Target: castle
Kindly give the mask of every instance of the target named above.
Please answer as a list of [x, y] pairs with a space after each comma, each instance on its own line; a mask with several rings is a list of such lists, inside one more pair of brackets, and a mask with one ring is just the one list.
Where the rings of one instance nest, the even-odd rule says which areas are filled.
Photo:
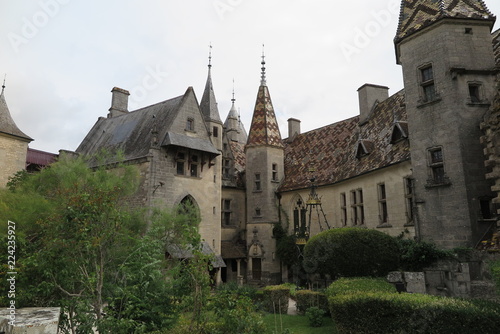
[[[76, 150], [77, 154], [92, 155], [103, 149], [123, 152], [126, 162], [138, 166], [141, 177], [140, 189], [132, 200], [132, 205], [143, 207], [159, 206], [170, 207], [184, 203], [192, 203], [201, 213], [200, 233], [205, 242], [205, 248], [219, 257], [215, 273], [216, 281], [236, 281], [263, 284], [287, 281], [289, 273], [277, 254], [273, 228], [279, 223], [301, 242], [325, 229], [353, 226], [380, 230], [390, 235], [432, 241], [442, 248], [475, 247], [497, 224], [496, 215], [500, 177], [496, 168], [499, 107], [495, 109], [495, 97], [499, 92], [496, 85], [500, 64], [500, 31], [492, 32], [495, 18], [483, 1], [459, 0], [402, 0], [400, 18], [395, 39], [396, 61], [403, 69], [404, 89], [389, 97], [387, 86], [364, 84], [358, 89], [360, 112], [357, 116], [304, 133], [300, 132], [300, 119], [288, 119], [288, 137], [283, 137], [278, 126], [266, 77], [264, 57], [252, 120], [248, 134], [240, 121], [234, 101], [224, 123], [217, 106], [209, 61], [206, 85], [200, 103], [190, 86], [183, 95], [133, 111], [128, 110], [128, 91], [113, 87], [111, 107], [106, 117], [100, 117]], [[17, 136], [25, 142], [30, 141], [28, 136]]]

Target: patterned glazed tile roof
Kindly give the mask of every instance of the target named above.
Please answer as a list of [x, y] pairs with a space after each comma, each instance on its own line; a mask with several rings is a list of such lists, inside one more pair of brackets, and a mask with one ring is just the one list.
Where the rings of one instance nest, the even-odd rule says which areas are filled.
[[268, 88], [266, 85], [260, 85], [256, 101], [255, 107], [248, 137], [247, 147], [256, 146], [272, 146], [282, 148], [283, 146], [280, 132]]
[[463, 18], [489, 20], [495, 22], [495, 17], [488, 9], [485, 3], [481, 0], [402, 0], [399, 23], [395, 40], [397, 42], [410, 35], [426, 27], [443, 18], [449, 17], [452, 18]]
[[19, 129], [11, 116], [10, 112], [5, 99], [3, 87], [0, 96], [0, 132], [5, 134], [17, 137], [22, 140], [30, 142], [34, 140]]
[[493, 46], [495, 58], [497, 66], [500, 66], [500, 29], [498, 29], [492, 34], [493, 38]]
[[[400, 91], [377, 105], [365, 124], [359, 126], [359, 116], [354, 117], [308, 132], [299, 135], [290, 143], [285, 140], [285, 178], [280, 187], [280, 191], [288, 191], [305, 188], [310, 186], [309, 178], [315, 176], [317, 186], [332, 184], [375, 170], [405, 161], [410, 159], [409, 146], [409, 141], [403, 138], [408, 136], [406, 113], [404, 99], [404, 91]], [[403, 139], [393, 143], [391, 141], [395, 127], [402, 132]], [[357, 158], [356, 154], [360, 144], [369, 151], [367, 155]], [[316, 171], [312, 174], [308, 171], [311, 167]]]
[[246, 166], [246, 157], [244, 149], [246, 145], [239, 142], [234, 141], [230, 141], [229, 144], [230, 149], [233, 155], [234, 167], [238, 172], [242, 172], [245, 170]]

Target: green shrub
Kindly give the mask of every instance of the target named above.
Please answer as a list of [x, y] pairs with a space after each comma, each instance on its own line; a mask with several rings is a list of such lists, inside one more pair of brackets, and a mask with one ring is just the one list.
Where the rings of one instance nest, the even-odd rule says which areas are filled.
[[287, 314], [290, 295], [290, 287], [285, 285], [275, 285], [273, 286], [268, 286], [263, 289], [263, 299], [264, 307], [266, 311], [272, 313]]
[[487, 303], [477, 303], [466, 300], [417, 294], [405, 294], [374, 292], [373, 293], [343, 294], [328, 298], [331, 312], [339, 333], [382, 333], [386, 334], [395, 333], [464, 333], [473, 334], [496, 333], [500, 332], [500, 313], [498, 309]]
[[496, 286], [497, 294], [499, 294], [500, 296], [500, 260], [496, 260], [498, 261], [494, 261], [490, 262], [490, 268], [492, 276], [492, 278]]
[[320, 327], [323, 325], [325, 312], [324, 310], [317, 307], [311, 307], [307, 309], [306, 314], [307, 317], [309, 321], [310, 326], [313, 327]]
[[307, 290], [298, 290], [295, 295], [296, 305], [297, 309], [297, 313], [303, 315], [305, 314], [306, 310], [312, 307], [317, 307], [323, 310], [328, 313], [329, 311], [327, 298], [325, 294], [317, 291]]
[[326, 292], [327, 296], [335, 296], [348, 294], [380, 292], [383, 293], [397, 293], [396, 289], [393, 284], [389, 283], [383, 278], [341, 278], [332, 283], [327, 289]]
[[404, 271], [423, 271], [424, 268], [429, 266], [438, 260], [449, 256], [449, 252], [437, 248], [435, 244], [423, 241], [417, 241], [409, 239], [404, 239], [396, 238], [399, 246], [400, 258], [400, 268]]
[[205, 327], [206, 333], [213, 334], [230, 334], [234, 333], [251, 334], [257, 334], [262, 333], [265, 329], [264, 324], [260, 317], [255, 311], [255, 307], [250, 297], [233, 293], [229, 291], [221, 291], [214, 296], [212, 306], [215, 316], [215, 320], [208, 323]]
[[306, 244], [304, 250], [304, 269], [310, 273], [316, 273], [330, 275], [331, 278], [341, 277], [360, 277], [364, 276], [379, 277], [386, 276], [389, 272], [398, 268], [399, 262], [399, 248], [396, 239], [382, 232], [370, 229], [354, 228], [342, 228], [324, 231], [313, 237]]

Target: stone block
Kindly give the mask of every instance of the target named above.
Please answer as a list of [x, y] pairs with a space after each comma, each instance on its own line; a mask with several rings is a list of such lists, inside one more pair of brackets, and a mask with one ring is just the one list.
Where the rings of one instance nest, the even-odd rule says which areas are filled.
[[24, 308], [12, 310], [6, 309], [0, 310], [0, 332], [7, 334], [57, 334], [60, 314], [60, 307], [51, 307], [49, 308]]

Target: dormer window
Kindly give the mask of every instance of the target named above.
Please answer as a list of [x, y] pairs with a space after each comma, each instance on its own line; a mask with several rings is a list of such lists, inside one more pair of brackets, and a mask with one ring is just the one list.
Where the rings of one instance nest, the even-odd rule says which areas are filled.
[[408, 126], [407, 122], [395, 122], [393, 126], [390, 143], [393, 144], [408, 138]]
[[360, 140], [357, 145], [355, 156], [359, 159], [365, 156], [369, 155], [372, 150], [373, 146], [373, 144], [371, 141], [367, 140]]

